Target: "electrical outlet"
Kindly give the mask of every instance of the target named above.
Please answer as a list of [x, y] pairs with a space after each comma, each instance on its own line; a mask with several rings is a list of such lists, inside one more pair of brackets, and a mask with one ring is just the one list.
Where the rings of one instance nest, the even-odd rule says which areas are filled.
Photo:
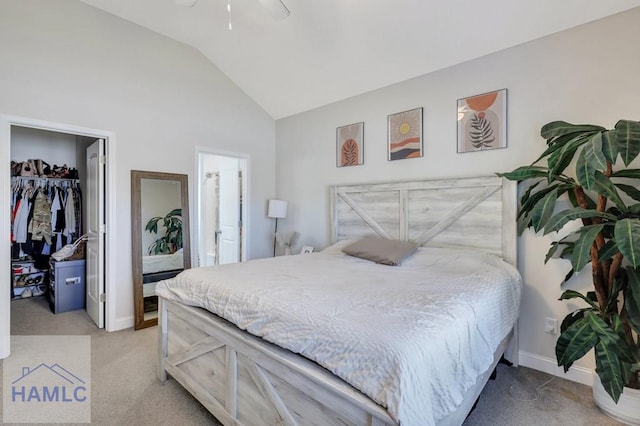
[[545, 321], [545, 333], [553, 335], [557, 335], [558, 333], [558, 320], [554, 318], [546, 318]]

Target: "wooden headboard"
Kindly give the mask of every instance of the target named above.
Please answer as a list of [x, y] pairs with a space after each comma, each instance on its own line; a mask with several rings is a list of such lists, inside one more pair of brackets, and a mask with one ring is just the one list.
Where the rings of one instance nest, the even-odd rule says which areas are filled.
[[471, 248], [488, 252], [499, 256], [512, 265], [517, 266], [516, 231], [517, 197], [517, 183], [495, 176], [485, 177], [413, 180], [409, 181], [347, 185], [336, 185], [331, 187], [331, 206], [332, 242], [347, 239], [356, 239], [368, 236], [378, 236], [391, 239], [410, 240], [425, 246]]

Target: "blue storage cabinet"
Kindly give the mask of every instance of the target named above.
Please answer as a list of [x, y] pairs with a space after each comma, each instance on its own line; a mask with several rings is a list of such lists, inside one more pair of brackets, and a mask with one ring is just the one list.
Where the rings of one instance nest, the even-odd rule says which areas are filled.
[[78, 260], [58, 261], [50, 259], [50, 277], [49, 300], [49, 305], [53, 313], [56, 314], [79, 309], [85, 309], [86, 300], [85, 283], [85, 259]]

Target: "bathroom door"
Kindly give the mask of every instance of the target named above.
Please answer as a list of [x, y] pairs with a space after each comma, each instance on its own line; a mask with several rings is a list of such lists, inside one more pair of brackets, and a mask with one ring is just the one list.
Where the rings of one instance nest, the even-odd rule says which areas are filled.
[[238, 160], [237, 160], [220, 172], [219, 210], [220, 224], [220, 234], [218, 243], [220, 264], [235, 263], [240, 261], [240, 226], [241, 222], [240, 211], [240, 186]]

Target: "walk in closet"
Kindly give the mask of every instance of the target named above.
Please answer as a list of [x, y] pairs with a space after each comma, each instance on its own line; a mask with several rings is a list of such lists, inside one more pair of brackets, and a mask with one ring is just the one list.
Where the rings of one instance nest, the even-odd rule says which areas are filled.
[[[12, 125], [11, 132], [11, 294], [12, 301], [40, 297], [46, 298], [52, 313], [56, 313], [85, 308], [85, 284], [86, 278], [85, 255], [82, 243], [86, 205], [84, 194], [86, 174], [86, 149], [96, 139]], [[66, 246], [74, 244], [77, 248], [72, 255], [58, 261], [54, 254]]]

